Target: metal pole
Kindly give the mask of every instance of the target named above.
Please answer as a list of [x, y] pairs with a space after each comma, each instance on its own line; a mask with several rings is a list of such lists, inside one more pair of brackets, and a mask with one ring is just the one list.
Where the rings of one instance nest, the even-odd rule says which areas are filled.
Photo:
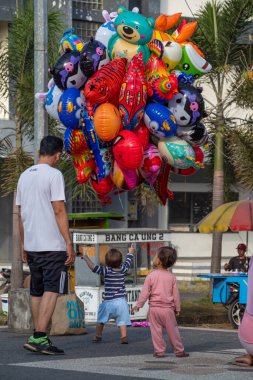
[[67, 4], [66, 6], [67, 8], [66, 23], [67, 28], [71, 28], [72, 26], [72, 0], [67, 0]]
[[[47, 87], [48, 77], [48, 56], [47, 52], [48, 46], [48, 19], [47, 0], [35, 0], [34, 3], [34, 93], [44, 92]], [[48, 123], [47, 114], [41, 101], [35, 98], [34, 105], [34, 162], [37, 163], [38, 159], [38, 153], [39, 145], [41, 140], [48, 132]]]

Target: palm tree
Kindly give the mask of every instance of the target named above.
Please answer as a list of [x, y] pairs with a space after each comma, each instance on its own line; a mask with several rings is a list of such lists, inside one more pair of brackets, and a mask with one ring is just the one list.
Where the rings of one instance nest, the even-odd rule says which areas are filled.
[[[26, 151], [25, 144], [33, 139], [34, 112], [34, 14], [32, 2], [25, 2], [24, 8], [18, 10], [10, 29], [7, 41], [2, 42], [0, 47], [1, 51], [0, 62], [0, 89], [1, 95], [9, 99], [10, 108], [9, 115], [9, 119], [15, 121], [15, 128], [10, 131], [9, 135], [0, 141], [0, 157], [2, 161], [0, 177], [0, 187], [1, 195], [13, 194], [13, 232], [12, 289], [16, 289], [22, 287], [23, 277], [18, 228], [17, 212], [15, 204], [15, 191], [18, 179], [21, 173], [34, 162], [32, 155]], [[50, 11], [48, 15], [48, 40], [49, 63], [56, 62], [58, 47], [58, 41], [63, 29], [63, 24], [61, 14], [57, 11]], [[13, 138], [15, 139], [15, 145], [12, 144]], [[52, 129], [55, 123], [51, 123]]]
[[[197, 15], [199, 27], [194, 36], [194, 40], [200, 49], [205, 53], [207, 60], [211, 63], [213, 68], [211, 72], [203, 78], [205, 83], [210, 86], [214, 94], [215, 101], [211, 103], [209, 99], [207, 99], [210, 108], [208, 121], [211, 125], [213, 129], [214, 154], [213, 177], [213, 197], [212, 208], [214, 209], [224, 202], [224, 194], [226, 179], [225, 163], [231, 165], [231, 162], [226, 162], [225, 158], [229, 143], [227, 136], [234, 133], [239, 129], [243, 130], [252, 126], [252, 120], [248, 117], [242, 119], [238, 116], [231, 118], [231, 110], [238, 102], [238, 93], [240, 89], [245, 88], [248, 79], [243, 76], [245, 69], [245, 57], [247, 57], [249, 48], [247, 44], [237, 44], [238, 37], [242, 35], [252, 21], [253, 7], [252, 0], [231, 0], [219, 1], [214, 0], [206, 3], [200, 10]], [[211, 268], [211, 272], [220, 272], [221, 254], [222, 234], [218, 233], [214, 233], [213, 238]], [[241, 145], [236, 148], [243, 150], [245, 148]], [[243, 104], [247, 103], [245, 96]]]

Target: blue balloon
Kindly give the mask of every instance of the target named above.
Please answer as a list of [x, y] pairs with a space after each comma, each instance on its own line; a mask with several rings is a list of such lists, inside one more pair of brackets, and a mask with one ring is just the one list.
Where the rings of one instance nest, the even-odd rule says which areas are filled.
[[59, 118], [62, 124], [67, 128], [77, 129], [80, 128], [80, 113], [84, 106], [84, 97], [80, 91], [74, 88], [69, 88], [63, 92], [59, 100], [58, 105], [58, 112]]
[[160, 138], [168, 138], [176, 135], [177, 131], [177, 126], [175, 118], [172, 112], [166, 107], [160, 104], [155, 103], [151, 103], [146, 106], [144, 114], [144, 120], [145, 124], [151, 133], [156, 136]]

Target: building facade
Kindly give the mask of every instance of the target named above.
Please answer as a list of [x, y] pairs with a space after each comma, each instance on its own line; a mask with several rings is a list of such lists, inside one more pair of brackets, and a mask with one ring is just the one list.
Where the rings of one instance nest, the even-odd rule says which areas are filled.
[[[196, 253], [196, 237], [193, 233], [194, 225], [211, 210], [211, 195], [212, 189], [207, 168], [189, 177], [182, 177], [171, 173], [169, 187], [174, 194], [174, 201], [168, 201], [167, 206], [157, 206], [151, 210], [150, 204], [145, 204], [145, 200], [138, 200], [133, 192], [128, 194], [112, 195], [112, 204], [104, 207], [95, 199], [78, 199], [73, 201], [69, 191], [68, 212], [74, 212], [101, 211], [116, 212], [124, 215], [124, 222], [112, 221], [110, 227], [129, 227], [137, 229], [143, 227], [168, 229], [172, 232], [173, 240], [178, 247], [180, 256], [185, 263], [185, 257], [192, 258], [195, 254], [209, 258], [211, 251], [211, 236], [201, 236], [198, 251]], [[123, 5], [130, 10], [134, 7], [138, 7], [141, 13], [148, 17], [156, 18], [161, 13], [170, 14], [182, 12], [183, 16], [190, 18], [194, 17], [201, 4], [205, 4], [205, 0], [199, 0], [189, 2], [190, 6], [183, 0], [172, 1], [164, 0], [120, 0], [74, 0], [56, 1], [48, 0], [48, 4], [62, 10], [65, 17], [66, 27], [74, 26], [77, 34], [85, 40], [95, 35], [98, 28], [104, 21], [101, 10], [115, 11]], [[12, 234], [12, 210], [13, 196], [5, 198], [0, 197], [0, 265], [11, 261], [12, 246], [11, 238]], [[16, 11], [16, 6], [22, 6], [24, 1], [8, 0], [0, 0], [0, 39], [7, 37], [9, 25]], [[0, 109], [0, 139], [10, 132], [10, 128], [15, 127], [14, 123]], [[234, 252], [234, 242], [229, 243], [229, 239], [225, 237], [226, 254], [230, 256], [230, 252]], [[235, 199], [244, 196], [235, 187]], [[244, 236], [238, 236], [237, 240], [242, 240]], [[186, 266], [191, 266], [188, 261]], [[9, 105], [5, 104], [7, 110]]]

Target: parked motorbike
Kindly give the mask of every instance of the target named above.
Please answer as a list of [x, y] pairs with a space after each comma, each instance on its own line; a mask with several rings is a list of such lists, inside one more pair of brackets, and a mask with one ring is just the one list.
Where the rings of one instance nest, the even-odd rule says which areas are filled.
[[246, 305], [244, 304], [240, 304], [239, 301], [239, 296], [240, 286], [237, 282], [232, 282], [227, 284], [230, 286], [230, 295], [225, 305], [223, 305], [227, 308], [228, 312], [228, 318], [232, 326], [237, 329], [239, 326], [244, 314]]

